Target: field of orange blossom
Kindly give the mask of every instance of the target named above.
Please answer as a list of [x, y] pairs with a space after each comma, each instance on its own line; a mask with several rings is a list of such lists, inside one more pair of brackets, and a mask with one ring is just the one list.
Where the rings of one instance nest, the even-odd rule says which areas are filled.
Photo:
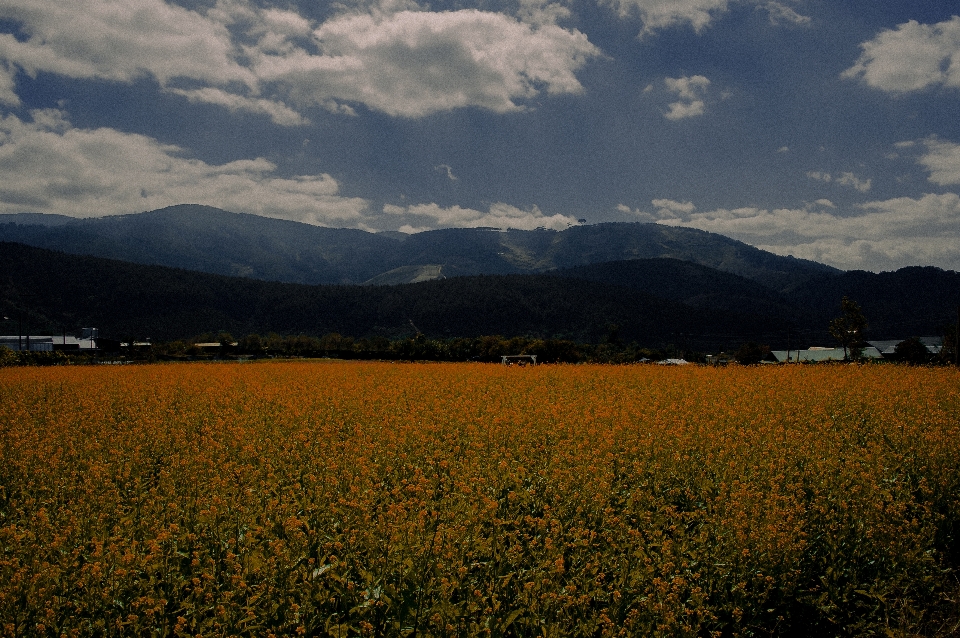
[[307, 362], [0, 369], [0, 636], [282, 636], [719, 636], [950, 635], [958, 630], [956, 571], [960, 560], [960, 378], [957, 370], [880, 366], [776, 367], [546, 366], [519, 368], [485, 364], [417, 364]]

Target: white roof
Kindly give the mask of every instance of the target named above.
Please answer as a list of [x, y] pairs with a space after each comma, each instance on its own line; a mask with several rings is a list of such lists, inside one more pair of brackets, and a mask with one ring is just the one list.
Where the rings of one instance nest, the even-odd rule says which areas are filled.
[[[845, 357], [845, 352], [843, 348], [811, 348], [807, 350], [793, 350], [787, 351], [783, 350], [773, 351], [771, 353], [779, 362], [790, 361], [797, 362], [795, 361], [805, 362], [842, 361]], [[863, 348], [862, 355], [864, 359], [877, 359], [882, 358], [881, 352], [872, 346]]]

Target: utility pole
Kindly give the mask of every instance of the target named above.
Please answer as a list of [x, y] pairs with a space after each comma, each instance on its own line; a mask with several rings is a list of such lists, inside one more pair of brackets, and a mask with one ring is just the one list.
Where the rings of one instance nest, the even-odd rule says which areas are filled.
[[957, 323], [955, 336], [954, 341], [955, 363], [956, 366], [960, 367], [960, 304], [957, 307]]

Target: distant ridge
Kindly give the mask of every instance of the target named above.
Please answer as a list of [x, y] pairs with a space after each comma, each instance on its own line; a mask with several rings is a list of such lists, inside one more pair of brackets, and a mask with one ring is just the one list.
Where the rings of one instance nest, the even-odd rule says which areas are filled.
[[[67, 252], [257, 279], [309, 284], [358, 284], [403, 267], [442, 266], [444, 276], [533, 273], [618, 260], [667, 257], [693, 263], [745, 277], [776, 290], [794, 287], [819, 276], [841, 272], [824, 264], [771, 254], [729, 238], [699, 230], [638, 223], [609, 223], [571, 227], [562, 231], [524, 230], [444, 229], [406, 235], [394, 232], [369, 233], [361, 230], [328, 228], [246, 214], [232, 213], [208, 206], [180, 205], [143, 213], [92, 219], [64, 220], [61, 215], [46, 221], [34, 215], [0, 216], [0, 239]], [[403, 284], [403, 278], [386, 277]]]
[[825, 326], [839, 311], [839, 298], [845, 294], [860, 302], [868, 319], [868, 339], [886, 339], [943, 334], [943, 328], [953, 322], [960, 295], [960, 273], [932, 268], [908, 268], [892, 273], [852, 273], [822, 275], [785, 295], [739, 276], [672, 259], [631, 260], [597, 264], [537, 274], [478, 275], [391, 286], [308, 285], [273, 282], [63, 253], [0, 241], [0, 314], [22, 318], [26, 331], [72, 332], [89, 325], [99, 327], [105, 337], [179, 339], [207, 332], [305, 334], [319, 336], [333, 331], [355, 337], [411, 337], [410, 321], [430, 337], [480, 336], [486, 334], [556, 338], [598, 342], [613, 339], [659, 348], [672, 343], [698, 349], [731, 348], [750, 340], [780, 348], [832, 344]]
[[0, 214], [0, 225], [8, 223], [27, 225], [36, 225], [52, 227], [65, 225], [69, 223], [78, 221], [77, 218], [55, 214], [31, 213], [9, 213], [7, 214]]
[[680, 334], [690, 344], [696, 334], [700, 344], [712, 343], [718, 335], [736, 340], [781, 329], [764, 318], [697, 309], [615, 285], [539, 274], [470, 276], [393, 286], [313, 286], [254, 280], [63, 253], [12, 243], [0, 243], [0, 268], [5, 280], [0, 292], [0, 308], [5, 313], [22, 313], [29, 328], [58, 332], [66, 327], [97, 326], [103, 336], [172, 340], [207, 332], [305, 334], [320, 335], [335, 332], [356, 337], [384, 336], [389, 338], [412, 336], [411, 321], [429, 337], [500, 335], [602, 341], [614, 331], [620, 339], [657, 347], [676, 341]]

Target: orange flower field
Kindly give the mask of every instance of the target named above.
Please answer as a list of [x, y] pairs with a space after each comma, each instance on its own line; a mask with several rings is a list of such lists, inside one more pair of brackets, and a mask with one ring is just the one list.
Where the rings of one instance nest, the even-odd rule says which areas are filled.
[[960, 374], [957, 370], [890, 366], [772, 366], [768, 367], [544, 366], [521, 368], [484, 364], [292, 362], [0, 369], [0, 635], [311, 636], [739, 636], [956, 635], [960, 621], [956, 569], [960, 564]]

